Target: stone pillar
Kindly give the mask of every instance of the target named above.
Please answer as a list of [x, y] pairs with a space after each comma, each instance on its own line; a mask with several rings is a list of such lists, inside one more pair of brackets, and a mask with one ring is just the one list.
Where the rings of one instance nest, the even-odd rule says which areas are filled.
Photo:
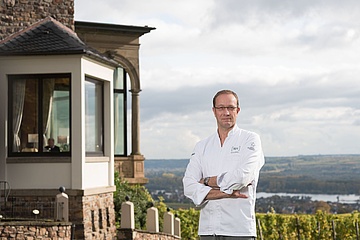
[[181, 237], [181, 223], [180, 218], [176, 217], [175, 216], [174, 225], [174, 235]]
[[163, 232], [169, 234], [174, 235], [174, 217], [173, 213], [169, 212], [166, 212], [164, 215]]
[[159, 232], [159, 224], [158, 213], [158, 209], [154, 207], [150, 207], [152, 208], [147, 209], [147, 219], [146, 223], [147, 231], [152, 232]]
[[131, 155], [141, 155], [140, 150], [140, 103], [139, 94], [140, 90], [131, 90], [132, 96], [132, 151]]
[[128, 201], [124, 202], [123, 202], [121, 206], [121, 228], [134, 229], [135, 229], [134, 209], [134, 205], [132, 202]]
[[68, 222], [69, 220], [69, 205], [68, 196], [66, 193], [62, 192], [56, 195], [55, 204], [55, 220], [59, 221], [63, 221]]
[[81, 239], [88, 240], [92, 239], [107, 240], [112, 240], [116, 234], [115, 216], [113, 195], [112, 191], [110, 192], [105, 192], [101, 193], [97, 191], [91, 191], [93, 190], [86, 191], [81, 194], [81, 191], [76, 191], [79, 195], [75, 196], [71, 196], [71, 190], [67, 191], [69, 195], [70, 200], [69, 201], [71, 211], [69, 213], [69, 221], [75, 224], [75, 239]]

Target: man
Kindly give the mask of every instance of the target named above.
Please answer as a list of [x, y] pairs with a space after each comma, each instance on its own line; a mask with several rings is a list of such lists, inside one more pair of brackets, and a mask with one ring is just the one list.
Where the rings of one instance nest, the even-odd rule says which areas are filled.
[[256, 189], [259, 176], [259, 172], [264, 163], [264, 157], [259, 136], [255, 133], [241, 129], [236, 124], [237, 116], [240, 111], [238, 96], [235, 92], [228, 90], [221, 90], [213, 97], [213, 106], [212, 110], [217, 122], [217, 132], [211, 136], [197, 143], [192, 154], [183, 179], [184, 189], [184, 194], [192, 200], [196, 206], [200, 207], [199, 235], [201, 240], [244, 239], [256, 239], [255, 203], [256, 195]]
[[48, 144], [49, 145], [45, 146], [45, 149], [49, 152], [60, 152], [60, 148], [58, 146], [54, 145], [54, 140], [53, 138], [49, 138], [48, 140]]

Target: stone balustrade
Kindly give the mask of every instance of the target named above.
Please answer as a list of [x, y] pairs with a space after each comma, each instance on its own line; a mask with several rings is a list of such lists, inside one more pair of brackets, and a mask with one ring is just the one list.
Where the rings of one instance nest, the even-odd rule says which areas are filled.
[[181, 234], [180, 219], [174, 216], [174, 214], [169, 211], [165, 213], [163, 217], [164, 221], [163, 232], [159, 232], [159, 221], [158, 210], [154, 207], [149, 208], [147, 211], [147, 223], [146, 225], [147, 231], [135, 229], [134, 205], [131, 201], [127, 201], [122, 203], [121, 210], [121, 227], [117, 231], [117, 239], [133, 239], [131, 240], [149, 239], [170, 240], [181, 239]]

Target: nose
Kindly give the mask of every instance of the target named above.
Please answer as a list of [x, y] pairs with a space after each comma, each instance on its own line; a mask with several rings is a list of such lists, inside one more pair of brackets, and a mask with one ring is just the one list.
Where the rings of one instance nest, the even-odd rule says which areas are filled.
[[228, 108], [225, 108], [224, 114], [226, 115], [230, 115], [230, 112]]

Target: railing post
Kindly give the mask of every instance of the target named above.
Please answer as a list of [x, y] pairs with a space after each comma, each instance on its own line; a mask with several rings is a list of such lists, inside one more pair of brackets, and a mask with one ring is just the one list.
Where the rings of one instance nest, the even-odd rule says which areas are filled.
[[301, 240], [300, 229], [299, 219], [300, 218], [296, 217], [296, 222], [297, 236], [298, 240]]
[[181, 237], [181, 222], [180, 217], [179, 219], [176, 215], [175, 217], [174, 224], [174, 235], [177, 236]]
[[134, 205], [131, 201], [130, 203], [128, 196], [126, 199], [126, 202], [123, 202], [121, 206], [121, 228], [126, 228], [135, 229], [134, 209]]
[[147, 209], [147, 219], [146, 223], [147, 231], [152, 232], [159, 232], [159, 224], [158, 213], [158, 209], [154, 207], [151, 207]]
[[[9, 182], [8, 182], [4, 180], [0, 180], [0, 212], [2, 209], [1, 203], [4, 202], [5, 208], [6, 206], [7, 200], [10, 193], [11, 188]], [[2, 197], [2, 192], [1, 190], [3, 187], [3, 195]], [[3, 202], [2, 200], [3, 198]]]
[[261, 226], [260, 219], [257, 219], [257, 223], [258, 227], [260, 240], [263, 240], [263, 236]]
[[174, 218], [173, 213], [170, 212], [168, 208], [168, 213], [167, 211], [164, 215], [164, 231], [163, 229], [164, 233], [165, 233], [169, 234], [174, 235]]
[[68, 196], [65, 192], [65, 187], [60, 187], [59, 189], [60, 193], [56, 195], [55, 204], [55, 220], [58, 221], [63, 221], [68, 222], [69, 220], [69, 209]]
[[336, 229], [335, 222], [336, 221], [332, 220], [332, 226], [333, 236], [333, 240], [336, 240]]

